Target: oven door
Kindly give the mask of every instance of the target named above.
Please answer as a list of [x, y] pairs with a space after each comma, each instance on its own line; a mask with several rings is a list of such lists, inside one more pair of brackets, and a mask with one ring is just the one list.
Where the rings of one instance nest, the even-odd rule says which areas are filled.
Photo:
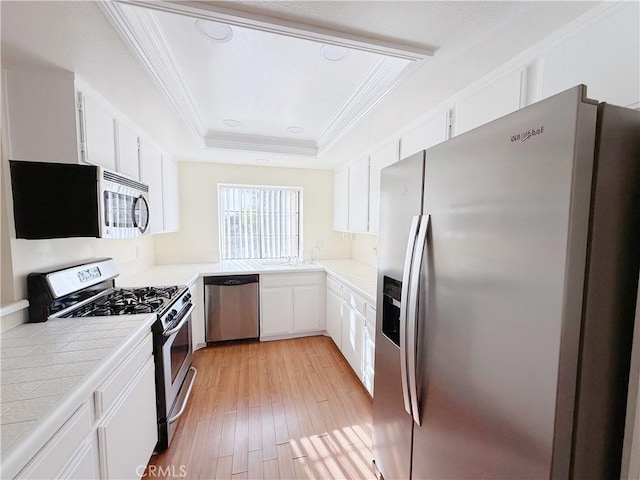
[[160, 405], [158, 409], [160, 430], [159, 441], [159, 450], [167, 448], [177, 425], [177, 421], [184, 411], [195, 379], [196, 369], [191, 366], [193, 355], [191, 315], [195, 307], [191, 305], [176, 327], [174, 327], [160, 335], [164, 336], [164, 342], [161, 349], [161, 375], [162, 381], [158, 383], [164, 385], [164, 391], [158, 391]]

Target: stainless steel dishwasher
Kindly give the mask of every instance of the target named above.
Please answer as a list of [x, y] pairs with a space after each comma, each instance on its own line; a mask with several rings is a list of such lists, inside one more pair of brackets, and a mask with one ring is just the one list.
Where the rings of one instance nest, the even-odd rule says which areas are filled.
[[204, 278], [205, 302], [206, 342], [216, 342], [230, 340], [259, 338], [259, 312], [258, 275], [236, 275], [234, 276], [213, 276]]

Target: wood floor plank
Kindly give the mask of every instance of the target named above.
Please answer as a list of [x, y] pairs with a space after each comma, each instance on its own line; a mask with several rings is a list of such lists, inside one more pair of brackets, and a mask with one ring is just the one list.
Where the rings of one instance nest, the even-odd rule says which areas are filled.
[[261, 450], [257, 450], [248, 452], [248, 478], [251, 480], [259, 480], [263, 479], [263, 463], [262, 454]]
[[218, 456], [221, 457], [232, 456], [234, 451], [235, 428], [237, 415], [235, 409], [234, 411], [225, 412], [223, 421], [221, 438], [219, 452]]
[[280, 479], [280, 476], [277, 458], [275, 459], [268, 460], [263, 463], [263, 478], [266, 480], [273, 480]]
[[194, 361], [199, 373], [185, 414], [179, 422], [170, 449], [151, 458], [148, 468], [155, 467], [171, 473], [170, 467], [179, 468], [184, 465], [187, 478], [211, 479], [215, 478], [259, 480], [263, 478], [341, 479], [345, 478], [374, 479], [371, 467], [372, 401], [330, 338], [319, 336], [282, 341], [229, 344], [213, 346], [195, 352]]
[[284, 410], [284, 406], [282, 402], [274, 402], [272, 405], [274, 421], [276, 443], [277, 445], [289, 442], [289, 435], [287, 427], [286, 418]]
[[222, 480], [230, 480], [232, 473], [232, 456], [224, 456], [218, 458], [216, 473], [214, 478]]
[[250, 408], [249, 413], [249, 429], [248, 450], [249, 452], [262, 449], [262, 427], [261, 410], [259, 405]]
[[289, 443], [282, 443], [277, 446], [278, 458], [279, 478], [282, 480], [295, 480], [295, 473], [291, 449]]
[[233, 462], [232, 473], [234, 474], [247, 471], [248, 466], [249, 436], [249, 413], [247, 409], [238, 410], [236, 416], [234, 441], [233, 456]]

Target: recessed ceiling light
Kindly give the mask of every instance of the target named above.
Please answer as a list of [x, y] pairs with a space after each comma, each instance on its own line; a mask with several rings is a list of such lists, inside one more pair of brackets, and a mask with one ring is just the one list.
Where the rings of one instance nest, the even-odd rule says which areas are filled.
[[233, 32], [230, 26], [225, 24], [216, 22], [199, 19], [195, 20], [195, 26], [198, 32], [204, 36], [209, 40], [216, 42], [222, 43], [230, 41], [233, 36]]
[[234, 119], [224, 119], [223, 122], [226, 125], [230, 127], [239, 127], [241, 124], [241, 122]]
[[287, 128], [287, 131], [294, 134], [298, 134], [304, 131], [304, 128], [299, 126], [291, 126]]
[[255, 159], [255, 161], [256, 163], [267, 164], [271, 163], [271, 160], [262, 158], [257, 158], [259, 159]]
[[350, 53], [348, 48], [336, 45], [324, 44], [321, 48], [321, 56], [326, 60], [334, 62], [342, 60]]

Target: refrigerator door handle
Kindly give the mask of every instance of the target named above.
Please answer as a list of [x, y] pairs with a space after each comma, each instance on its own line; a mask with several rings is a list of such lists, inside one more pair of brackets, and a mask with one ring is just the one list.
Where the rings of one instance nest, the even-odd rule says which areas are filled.
[[407, 243], [401, 294], [400, 323], [400, 330], [399, 334], [400, 344], [400, 355], [402, 390], [405, 410], [410, 416], [412, 411], [408, 380], [407, 361], [407, 310], [409, 302], [409, 294], [411, 275], [411, 269], [414, 252], [420, 219], [420, 216], [413, 216]]
[[[422, 267], [422, 261], [427, 243], [427, 239], [430, 223], [430, 215], [424, 215], [421, 220], [414, 253], [411, 270], [411, 277], [409, 289], [409, 303], [407, 317], [407, 358], [408, 370], [407, 374], [408, 380], [412, 414], [414, 421], [417, 425], [421, 425], [417, 388], [417, 341], [419, 308], [418, 308]], [[428, 278], [422, 288], [428, 288]]]

